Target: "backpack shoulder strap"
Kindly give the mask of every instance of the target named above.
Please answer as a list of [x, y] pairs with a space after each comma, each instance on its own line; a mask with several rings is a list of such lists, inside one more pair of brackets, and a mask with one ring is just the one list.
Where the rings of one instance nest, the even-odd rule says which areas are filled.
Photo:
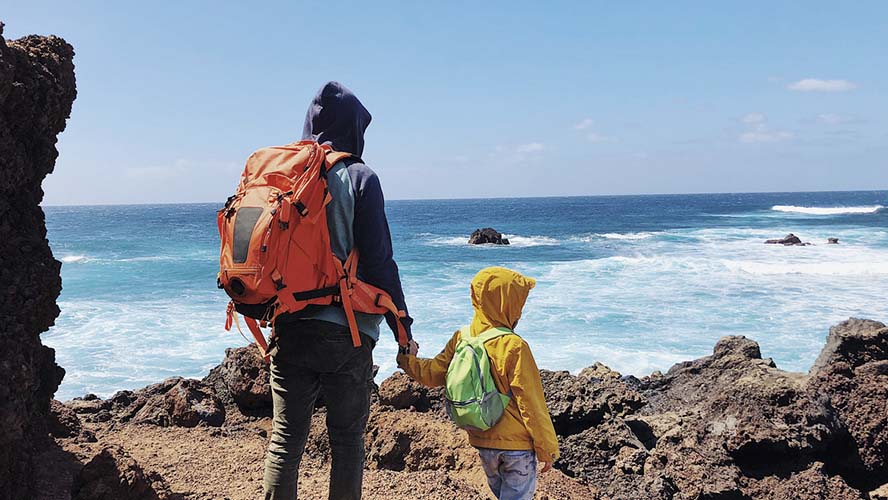
[[353, 155], [349, 153], [343, 152], [338, 152], [331, 149], [328, 144], [323, 146], [326, 156], [326, 170], [329, 170], [334, 165], [338, 162]]
[[460, 330], [461, 341], [464, 341], [481, 346], [493, 339], [507, 335], [512, 335], [515, 333], [507, 328], [501, 327], [490, 329], [477, 336], [473, 337], [471, 335], [468, 327], [465, 327]]

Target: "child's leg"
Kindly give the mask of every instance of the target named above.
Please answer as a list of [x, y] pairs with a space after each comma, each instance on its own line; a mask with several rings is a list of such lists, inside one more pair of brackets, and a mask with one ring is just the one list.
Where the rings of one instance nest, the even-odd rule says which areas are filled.
[[536, 487], [536, 458], [533, 451], [522, 451], [479, 449], [481, 456], [483, 467], [492, 491], [499, 500], [532, 500]]
[[502, 452], [499, 450], [483, 448], [478, 448], [479, 454], [482, 462], [482, 466], [487, 478], [489, 486], [494, 495], [499, 499], [502, 480], [499, 473], [500, 462], [501, 463], [499, 455]]

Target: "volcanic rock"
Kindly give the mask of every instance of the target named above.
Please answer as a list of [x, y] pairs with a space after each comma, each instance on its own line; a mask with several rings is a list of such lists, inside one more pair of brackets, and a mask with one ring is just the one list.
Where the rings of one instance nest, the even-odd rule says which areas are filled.
[[482, 244], [509, 245], [510, 243], [508, 239], [503, 237], [504, 236], [493, 228], [485, 228], [483, 229], [476, 229], [471, 235], [468, 241], [469, 244], [477, 245]]
[[0, 480], [0, 496], [6, 495], [10, 498], [28, 498], [33, 471], [41, 465], [33, 463], [31, 449], [44, 432], [51, 399], [64, 375], [64, 370], [55, 364], [55, 351], [42, 345], [39, 336], [52, 325], [59, 312], [55, 301], [61, 288], [60, 263], [54, 259], [47, 241], [44, 214], [40, 207], [43, 196], [41, 182], [53, 169], [58, 152], [56, 148], [57, 135], [64, 130], [76, 94], [72, 47], [59, 37], [28, 36], [14, 41], [5, 41], [0, 22], [0, 256], [0, 313], [4, 321], [0, 333]]
[[801, 239], [797, 236], [791, 233], [785, 237], [781, 239], [770, 239], [765, 241], [766, 244], [780, 244], [786, 246], [806, 246], [811, 244], [809, 243], [803, 243]]
[[269, 366], [264, 361], [260, 355], [257, 346], [252, 345], [233, 349], [227, 349], [225, 357], [222, 363], [210, 371], [209, 375], [203, 379], [204, 383], [212, 387], [218, 397], [223, 401], [231, 401], [243, 410], [267, 409], [272, 407]]
[[121, 499], [140, 500], [159, 500], [166, 497], [169, 488], [158, 475], [146, 474], [140, 465], [127, 453], [120, 447], [113, 446], [105, 448], [85, 465], [76, 481], [73, 494], [73, 500], [117, 500]]
[[830, 244], [837, 244], [839, 243], [839, 239], [834, 237], [829, 237], [827, 243]]
[[435, 411], [443, 415], [446, 411], [445, 407], [446, 403], [443, 388], [428, 388], [414, 381], [402, 372], [396, 372], [382, 382], [379, 388], [379, 404], [397, 409], [412, 409], [419, 412]]
[[827, 400], [850, 435], [847, 442], [837, 443], [833, 450], [836, 455], [832, 463], [855, 485], [866, 490], [888, 482], [888, 328], [880, 322], [857, 319], [850, 319], [830, 329], [826, 345], [810, 371], [811, 378], [808, 387], [812, 394]]

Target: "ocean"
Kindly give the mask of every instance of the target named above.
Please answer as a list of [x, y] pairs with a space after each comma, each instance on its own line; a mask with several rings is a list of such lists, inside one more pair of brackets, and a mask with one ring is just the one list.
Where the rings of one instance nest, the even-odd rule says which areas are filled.
[[[509, 266], [538, 280], [517, 330], [530, 344], [540, 367], [575, 371], [599, 361], [624, 374], [642, 376], [709, 353], [719, 337], [730, 334], [744, 335], [759, 341], [764, 355], [786, 370], [806, 371], [819, 354], [830, 326], [851, 316], [888, 321], [888, 192], [848, 192], [623, 196], [470, 200], [388, 201], [387, 208], [393, 242], [421, 355], [436, 355], [455, 330], [470, 320], [469, 280], [481, 268], [493, 265]], [[43, 338], [67, 373], [56, 397], [62, 401], [91, 392], [105, 397], [121, 389], [134, 389], [171, 376], [202, 377], [223, 358], [225, 349], [247, 344], [240, 335], [223, 329], [227, 297], [214, 284], [218, 267], [217, 204], [45, 207], [50, 245], [62, 264], [61, 316]], [[386, 329], [374, 353], [381, 379], [395, 370], [396, 342]], [[511, 246], [470, 246], [465, 243], [474, 229], [491, 226], [510, 238]], [[791, 231], [814, 246], [787, 247], [762, 244], [765, 239], [781, 238]], [[828, 237], [839, 237], [839, 245], [826, 245]]]

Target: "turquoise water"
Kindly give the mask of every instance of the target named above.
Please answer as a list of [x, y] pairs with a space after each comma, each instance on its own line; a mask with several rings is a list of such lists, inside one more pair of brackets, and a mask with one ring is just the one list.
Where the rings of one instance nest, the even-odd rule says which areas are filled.
[[[429, 201], [389, 201], [387, 208], [397, 259], [422, 352], [432, 356], [471, 315], [467, 284], [476, 271], [488, 265], [506, 265], [538, 279], [518, 330], [530, 343], [539, 364], [544, 368], [577, 370], [599, 360], [623, 373], [641, 375], [708, 353], [720, 335], [743, 334], [760, 341], [763, 352], [783, 368], [806, 371], [819, 352], [830, 325], [853, 315], [888, 321], [888, 207], [888, 192], [845, 192], [835, 193], [740, 194]], [[246, 344], [237, 333], [223, 331], [226, 296], [216, 288], [218, 240], [215, 228], [215, 205], [46, 207], [48, 234], [56, 258], [62, 261], [61, 315], [44, 338], [68, 372], [56, 397], [65, 399], [91, 392], [104, 396], [125, 388], [136, 388], [173, 375], [200, 377], [222, 360], [225, 348]], [[469, 246], [464, 243], [472, 230], [491, 225], [510, 236], [510, 247]], [[381, 377], [393, 372], [396, 345], [391, 336], [384, 336], [374, 353]], [[764, 239], [782, 237], [791, 231], [816, 246], [782, 247], [761, 244]], [[824, 245], [827, 237], [840, 237], [841, 245]]]

